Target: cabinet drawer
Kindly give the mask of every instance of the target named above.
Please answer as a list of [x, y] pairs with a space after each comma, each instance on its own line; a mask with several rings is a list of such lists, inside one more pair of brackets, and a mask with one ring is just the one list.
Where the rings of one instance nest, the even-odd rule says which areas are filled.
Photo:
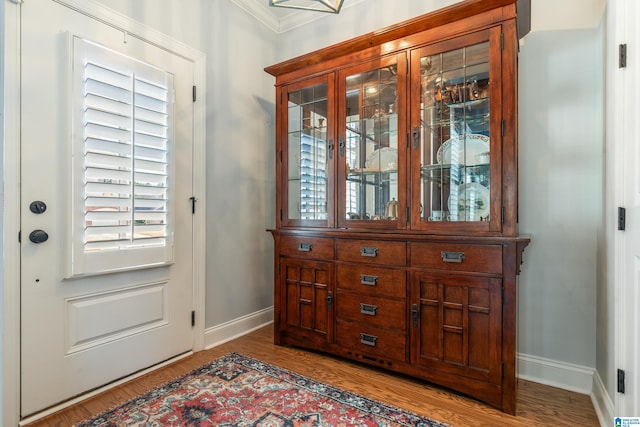
[[498, 245], [483, 245], [463, 244], [441, 243], [410, 243], [410, 262], [412, 267], [423, 267], [444, 270], [496, 273], [502, 273], [502, 246]]
[[283, 236], [280, 241], [280, 254], [285, 256], [301, 258], [318, 259], [334, 259], [334, 240], [330, 238], [324, 238], [297, 236]]
[[344, 349], [348, 349], [361, 354], [375, 355], [385, 359], [406, 360], [406, 334], [397, 331], [384, 329], [371, 326], [360, 323], [346, 322], [338, 320], [337, 325], [336, 336], [337, 344]]
[[335, 300], [337, 316], [339, 320], [352, 321], [378, 327], [389, 327], [406, 330], [406, 301], [401, 301], [370, 297], [361, 295], [338, 292]]
[[406, 264], [406, 244], [403, 242], [379, 241], [369, 240], [338, 240], [337, 246], [338, 260], [358, 262], [381, 264], [403, 266]]
[[357, 264], [338, 264], [337, 271], [337, 285], [339, 289], [346, 290], [370, 296], [404, 298], [406, 297], [406, 275], [404, 270], [367, 265]]

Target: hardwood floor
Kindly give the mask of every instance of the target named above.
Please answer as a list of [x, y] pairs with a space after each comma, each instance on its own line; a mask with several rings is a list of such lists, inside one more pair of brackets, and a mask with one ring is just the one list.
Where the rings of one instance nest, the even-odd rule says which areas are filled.
[[416, 413], [455, 426], [583, 426], [599, 426], [598, 420], [589, 396], [579, 394], [523, 380], [518, 381], [516, 416], [510, 416], [477, 401], [442, 389], [424, 382], [386, 372], [335, 357], [293, 348], [274, 346], [272, 326], [270, 325], [212, 349], [204, 351], [165, 367], [33, 423], [28, 423], [28, 427], [70, 426], [74, 423], [115, 406], [223, 355], [234, 352], [249, 356], [318, 380]]

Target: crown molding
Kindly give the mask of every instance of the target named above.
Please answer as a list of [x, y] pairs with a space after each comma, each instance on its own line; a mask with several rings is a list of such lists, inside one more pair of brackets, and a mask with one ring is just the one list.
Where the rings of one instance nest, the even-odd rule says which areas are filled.
[[279, 19], [275, 15], [270, 13], [266, 8], [260, 5], [258, 1], [254, 0], [231, 0], [231, 2], [235, 4], [242, 9], [251, 15], [270, 29], [276, 33], [280, 32], [279, 27]]

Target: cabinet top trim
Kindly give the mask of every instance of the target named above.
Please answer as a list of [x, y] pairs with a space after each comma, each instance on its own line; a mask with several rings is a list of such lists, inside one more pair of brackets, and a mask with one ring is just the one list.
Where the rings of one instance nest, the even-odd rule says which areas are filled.
[[[429, 29], [452, 23], [456, 21], [495, 9], [515, 4], [518, 11], [518, 37], [523, 37], [530, 29], [530, 0], [466, 0], [455, 4], [384, 28], [286, 61], [266, 67], [265, 71], [275, 77], [294, 71], [302, 69], [310, 65], [344, 56], [368, 48], [377, 46]], [[505, 19], [514, 18], [514, 15], [502, 17]]]
[[351, 231], [347, 230], [323, 229], [304, 229], [300, 228], [284, 229], [267, 229], [274, 237], [278, 236], [319, 237], [345, 239], [372, 240], [379, 241], [395, 240], [395, 241], [453, 242], [487, 244], [500, 244], [505, 245], [514, 244], [524, 244], [523, 248], [530, 243], [531, 237], [529, 234], [521, 234], [517, 236], [494, 236], [472, 235], [444, 235], [413, 233], [403, 233], [398, 231], [386, 232], [388, 231], [374, 232], [369, 231], [363, 232]]

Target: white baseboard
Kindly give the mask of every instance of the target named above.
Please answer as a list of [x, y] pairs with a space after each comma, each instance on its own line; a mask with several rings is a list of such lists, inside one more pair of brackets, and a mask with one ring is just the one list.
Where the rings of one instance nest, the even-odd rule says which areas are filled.
[[589, 395], [601, 427], [608, 427], [613, 425], [614, 413], [614, 405], [597, 371], [593, 368], [581, 366], [523, 354], [517, 354], [517, 377], [523, 379], [583, 394]]
[[578, 365], [571, 364], [524, 354], [518, 353], [517, 358], [517, 377], [523, 379], [579, 393], [584, 394], [591, 395], [593, 387], [595, 369]]
[[209, 349], [217, 346], [253, 331], [273, 322], [274, 308], [270, 307], [250, 314], [224, 323], [205, 330], [205, 349]]
[[596, 371], [594, 375], [593, 388], [591, 399], [601, 426], [604, 427], [613, 426], [615, 407], [606, 389], [598, 372]]

